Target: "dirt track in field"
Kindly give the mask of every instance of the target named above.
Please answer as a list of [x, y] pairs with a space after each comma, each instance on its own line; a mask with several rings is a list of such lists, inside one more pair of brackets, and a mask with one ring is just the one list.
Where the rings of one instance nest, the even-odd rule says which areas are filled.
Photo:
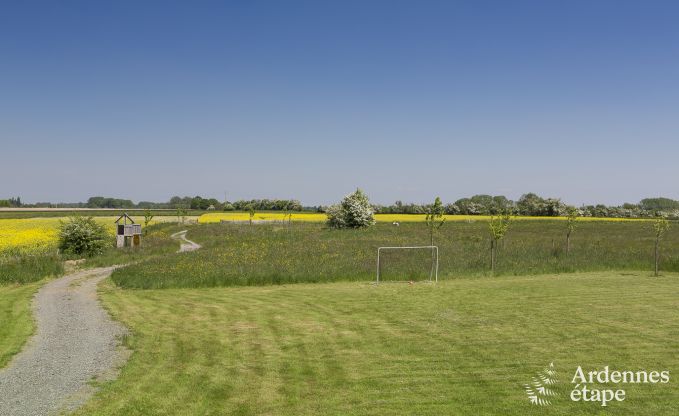
[[177, 252], [185, 252], [194, 251], [201, 248], [202, 246], [186, 238], [187, 230], [185, 230], [172, 234], [171, 237], [180, 241], [180, 248]]

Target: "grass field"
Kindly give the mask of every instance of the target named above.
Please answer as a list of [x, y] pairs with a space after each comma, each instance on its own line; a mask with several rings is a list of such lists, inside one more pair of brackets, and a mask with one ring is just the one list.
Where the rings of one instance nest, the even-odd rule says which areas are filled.
[[[298, 212], [292, 212], [288, 214], [281, 212], [254, 212], [253, 221], [272, 221], [281, 222], [285, 221], [300, 222], [325, 222], [327, 218], [326, 214], [322, 213]], [[251, 219], [248, 212], [212, 212], [201, 214], [197, 221], [202, 224], [226, 222], [247, 222]], [[374, 217], [376, 222], [388, 223], [397, 222], [401, 223], [414, 222], [425, 222], [426, 214], [375, 214]], [[458, 222], [464, 222], [487, 221], [492, 217], [481, 215], [444, 215], [445, 221]], [[612, 218], [604, 218], [582, 217], [579, 221], [609, 221], [616, 222], [639, 221], [649, 221], [644, 219]], [[566, 217], [524, 217], [518, 216], [513, 218], [517, 221], [543, 221], [566, 220]]]
[[[203, 245], [203, 250], [178, 256], [172, 255], [161, 257], [113, 273], [113, 280], [122, 287], [137, 288], [200, 287], [344, 281], [370, 281], [375, 279], [376, 251], [379, 246], [428, 245], [429, 237], [425, 224], [409, 223], [396, 227], [389, 224], [380, 224], [365, 230], [331, 230], [321, 224], [305, 223], [286, 225], [206, 224], [190, 227], [188, 237]], [[653, 270], [653, 234], [651, 224], [644, 222], [583, 222], [573, 235], [570, 255], [565, 253], [565, 224], [560, 221], [517, 221], [500, 247], [496, 273], [516, 275], [607, 270]], [[445, 280], [463, 277], [489, 275], [489, 239], [487, 222], [457, 222], [444, 225], [435, 242], [440, 248], [440, 278]], [[384, 260], [383, 279], [416, 280], [429, 276], [430, 252], [407, 254], [390, 253]], [[669, 232], [664, 242], [662, 269], [679, 272], [679, 233]]]
[[[123, 290], [108, 284], [101, 289], [106, 307], [133, 332], [126, 342], [136, 351], [116, 382], [107, 384], [78, 415], [399, 415], [480, 415], [676, 414], [679, 392], [673, 384], [625, 385], [627, 401], [609, 404], [605, 412], [596, 403], [572, 403], [566, 396], [575, 367], [676, 370], [679, 366], [678, 274], [655, 278], [646, 273], [605, 273], [467, 279], [428, 285], [346, 283], [234, 288], [146, 290]], [[530, 406], [522, 385], [553, 360], [562, 380], [555, 388], [562, 393], [549, 407]]]
[[13, 355], [19, 352], [34, 329], [34, 324], [31, 307], [31, 299], [39, 287], [38, 283], [20, 285], [0, 286], [0, 368], [5, 366]]

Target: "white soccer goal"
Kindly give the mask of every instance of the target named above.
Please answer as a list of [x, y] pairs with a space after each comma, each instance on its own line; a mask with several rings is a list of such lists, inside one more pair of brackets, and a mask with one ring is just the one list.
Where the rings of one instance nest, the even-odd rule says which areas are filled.
[[432, 262], [428, 282], [438, 282], [439, 253], [438, 246], [411, 246], [409, 247], [379, 247], [377, 251], [377, 265], [376, 284], [380, 284], [381, 264], [381, 255], [382, 251], [389, 250], [428, 250], [433, 251], [435, 255], [432, 258]]

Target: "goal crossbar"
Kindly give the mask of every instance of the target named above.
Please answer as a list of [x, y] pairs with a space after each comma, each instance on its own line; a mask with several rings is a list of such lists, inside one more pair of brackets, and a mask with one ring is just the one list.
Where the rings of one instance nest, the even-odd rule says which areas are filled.
[[380, 272], [381, 266], [380, 259], [380, 255], [383, 250], [404, 250], [427, 249], [435, 251], [435, 259], [434, 263], [430, 272], [429, 281], [432, 281], [432, 276], [434, 281], [434, 282], [438, 282], [439, 252], [438, 246], [387, 246], [385, 247], [378, 247], [377, 252], [377, 276], [376, 283], [379, 284], [380, 280]]

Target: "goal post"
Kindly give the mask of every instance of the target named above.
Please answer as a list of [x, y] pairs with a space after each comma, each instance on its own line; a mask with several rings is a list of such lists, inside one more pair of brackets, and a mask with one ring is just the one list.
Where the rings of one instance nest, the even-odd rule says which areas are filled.
[[431, 250], [435, 256], [432, 256], [432, 263], [429, 275], [428, 282], [438, 282], [439, 255], [439, 251], [438, 246], [405, 246], [397, 247], [394, 246], [390, 247], [378, 247], [377, 253], [376, 285], [380, 283], [381, 267], [381, 255], [383, 251], [410, 250]]

